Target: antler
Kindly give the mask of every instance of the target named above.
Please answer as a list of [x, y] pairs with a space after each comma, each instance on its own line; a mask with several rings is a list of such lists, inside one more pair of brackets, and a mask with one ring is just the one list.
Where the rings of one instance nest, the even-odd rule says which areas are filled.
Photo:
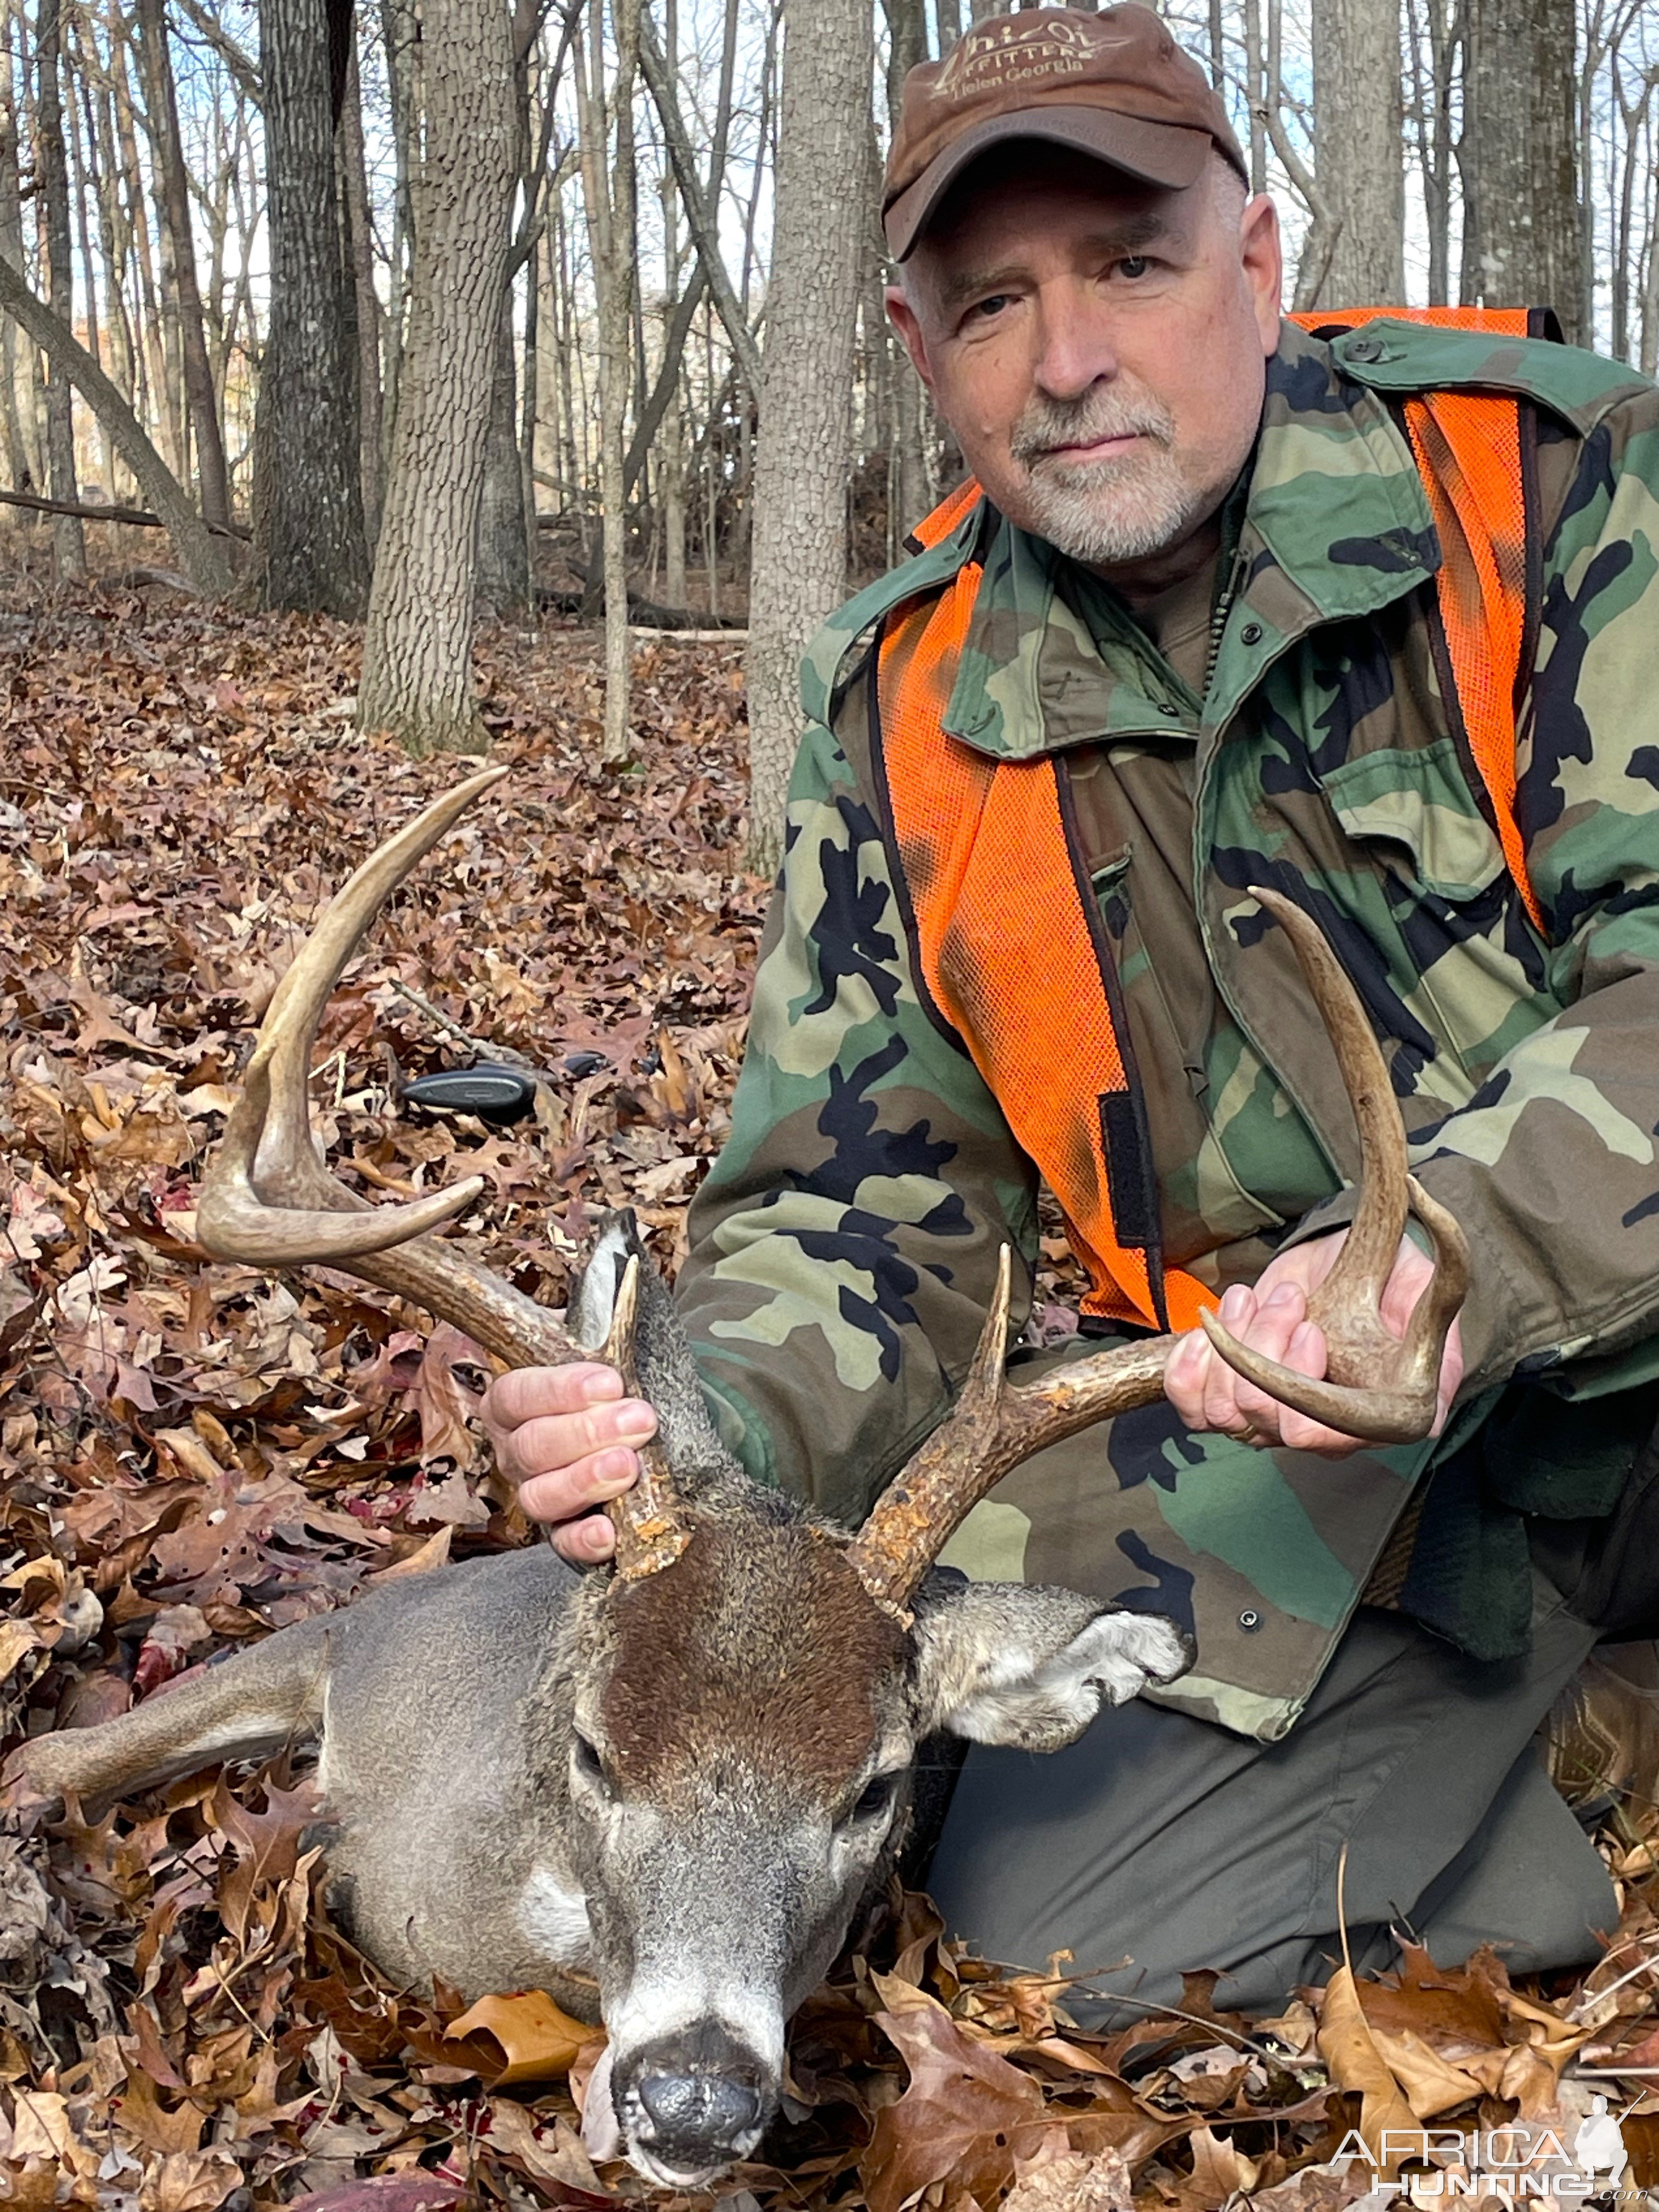
[[[496, 768], [471, 777], [434, 801], [375, 851], [335, 896], [274, 993], [238, 1096], [198, 1195], [198, 1237], [215, 1255], [273, 1269], [313, 1262], [337, 1267], [410, 1299], [455, 1325], [511, 1367], [562, 1364], [595, 1357], [622, 1370], [626, 1388], [638, 1389], [633, 1348], [637, 1262], [631, 1261], [614, 1302], [607, 1341], [597, 1352], [578, 1348], [554, 1316], [505, 1281], [428, 1233], [467, 1207], [484, 1187], [480, 1176], [412, 1201], [376, 1207], [333, 1181], [311, 1130], [307, 1099], [311, 1050], [325, 1004], [377, 909], [467, 808], [508, 772]], [[665, 1454], [655, 1441], [642, 1449], [641, 1481], [606, 1507], [617, 1530], [617, 1571], [629, 1578], [652, 1572], [679, 1554], [689, 1537]]]
[[[1413, 1442], [1428, 1434], [1435, 1418], [1440, 1359], [1447, 1332], [1468, 1289], [1468, 1247], [1457, 1224], [1407, 1173], [1406, 1142], [1384, 1063], [1355, 991], [1314, 921], [1280, 895], [1253, 885], [1251, 893], [1288, 933], [1332, 1043], [1359, 1129], [1361, 1196], [1347, 1239], [1330, 1276], [1309, 1301], [1309, 1312], [1327, 1334], [1328, 1380], [1313, 1381], [1246, 1348], [1208, 1312], [1200, 1316], [1207, 1334], [1228, 1364], [1284, 1403], [1346, 1433], [1377, 1442]], [[1040, 1382], [1020, 1388], [1005, 1379], [1011, 1260], [1005, 1246], [990, 1312], [955, 1408], [881, 1495], [846, 1555], [874, 1598], [902, 1612], [942, 1547], [972, 1509], [1006, 1473], [1048, 1445], [1158, 1398], [1177, 1335], [1121, 1344], [1051, 1370]], [[1409, 1210], [1425, 1224], [1434, 1246], [1435, 1272], [1412, 1315], [1403, 1342], [1386, 1328], [1378, 1309]]]

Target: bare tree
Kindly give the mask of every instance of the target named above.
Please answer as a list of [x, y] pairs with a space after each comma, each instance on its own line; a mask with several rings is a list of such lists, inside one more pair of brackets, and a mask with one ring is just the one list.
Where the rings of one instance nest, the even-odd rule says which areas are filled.
[[344, 94], [351, 27], [351, 0], [262, 0], [260, 22], [270, 247], [270, 318], [260, 382], [254, 472], [256, 548], [266, 605], [354, 617], [362, 613], [368, 578], [356, 406], [356, 373], [347, 313], [337, 188], [334, 131]]
[[[41, 0], [37, 19], [37, 175], [44, 221], [46, 301], [52, 313], [72, 331], [74, 321], [73, 276], [69, 194], [60, 88], [62, 49], [60, 0]], [[72, 384], [60, 360], [49, 354], [46, 392], [47, 455], [50, 493], [53, 500], [73, 505], [77, 499]], [[84, 538], [78, 516], [59, 514], [53, 520], [52, 538], [57, 573], [63, 578], [84, 577], [86, 571]]]
[[1312, 51], [1316, 176], [1326, 210], [1327, 235], [1308, 250], [1323, 253], [1325, 265], [1317, 286], [1317, 304], [1335, 307], [1402, 302], [1405, 295], [1401, 23], [1397, 0], [1313, 0]]
[[1504, 306], [1553, 306], [1570, 340], [1584, 334], [1582, 305], [1576, 123], [1575, 17], [1573, 0], [1468, 0], [1468, 38], [1463, 87], [1463, 128], [1458, 152], [1465, 196], [1462, 291], [1465, 302]]
[[[33, 406], [30, 403], [31, 349], [18, 344], [18, 331], [10, 317], [0, 317], [0, 404], [3, 407], [7, 460], [14, 486], [26, 489], [46, 482], [38, 453], [33, 449]], [[19, 137], [10, 84], [0, 82], [0, 257], [21, 270], [24, 258]]]
[[864, 162], [872, 51], [871, 11], [860, 0], [786, 0], [783, 76], [766, 349], [756, 477], [748, 678], [751, 770], [750, 865], [771, 873], [781, 855], [785, 791], [798, 733], [797, 671], [802, 647], [845, 592], [845, 489], [850, 452], [849, 392], [860, 260], [862, 195], [848, 188]]
[[517, 405], [517, 353], [513, 319], [513, 287], [506, 284], [497, 309], [483, 475], [478, 514], [477, 595], [480, 610], [501, 617], [521, 617], [531, 605], [531, 581]]
[[[598, 355], [605, 665], [605, 714], [601, 758], [613, 764], [629, 757], [631, 665], [628, 631], [625, 415], [628, 400], [632, 294], [635, 261], [635, 173], [632, 108], [641, 43], [640, 0], [611, 0], [617, 58], [614, 88], [605, 95], [602, 6], [592, 0], [590, 54], [576, 50], [576, 83], [581, 133], [581, 171], [598, 307]], [[606, 176], [607, 141], [614, 125], [615, 161]]]
[[353, 39], [340, 123], [339, 145], [356, 347], [360, 471], [366, 541], [371, 557], [377, 541], [385, 484], [385, 443], [382, 368], [383, 314], [375, 285], [372, 228], [366, 167], [358, 54]]
[[170, 244], [178, 311], [184, 389], [195, 441], [202, 513], [208, 522], [223, 525], [230, 520], [228, 486], [216, 390], [208, 356], [190, 210], [190, 191], [180, 137], [176, 94], [167, 40], [164, 0], [137, 0], [148, 83], [151, 133], [157, 156], [158, 182]]
[[390, 731], [414, 754], [476, 749], [488, 741], [474, 695], [471, 661], [477, 531], [516, 154], [511, 20], [503, 0], [427, 0], [412, 56], [410, 188], [414, 242], [409, 332], [404, 350], [386, 501], [366, 627], [358, 720], [363, 728]]

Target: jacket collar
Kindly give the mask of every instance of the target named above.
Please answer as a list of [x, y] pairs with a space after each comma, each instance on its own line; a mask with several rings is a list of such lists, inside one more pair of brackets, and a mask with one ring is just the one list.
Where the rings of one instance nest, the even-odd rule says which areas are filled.
[[[1279, 652], [1319, 623], [1370, 614], [1415, 589], [1440, 566], [1438, 539], [1409, 444], [1384, 404], [1370, 390], [1344, 377], [1329, 346], [1285, 321], [1268, 368], [1261, 427], [1251, 471], [1235, 568], [1237, 580], [1202, 718], [1212, 728], [1224, 721]], [[984, 571], [944, 726], [948, 732], [1000, 759], [1024, 759], [1100, 736], [1168, 735], [1173, 727], [1197, 726], [1195, 703], [1112, 593], [1042, 540], [1012, 526], [986, 501], [956, 535], [959, 553], [979, 560]]]

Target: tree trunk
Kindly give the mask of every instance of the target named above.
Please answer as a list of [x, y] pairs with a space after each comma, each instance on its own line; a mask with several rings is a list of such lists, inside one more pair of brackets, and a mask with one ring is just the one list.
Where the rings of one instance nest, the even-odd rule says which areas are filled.
[[526, 572], [533, 611], [536, 556], [537, 510], [535, 495], [535, 445], [540, 414], [540, 371], [541, 251], [544, 219], [532, 236], [526, 267], [526, 308], [520, 391], [518, 459], [520, 474], [520, 501], [526, 540]]
[[352, 619], [362, 614], [368, 576], [355, 396], [357, 382], [346, 312], [335, 161], [336, 53], [342, 62], [337, 90], [344, 93], [341, 26], [349, 36], [351, 0], [262, 0], [260, 16], [270, 262], [270, 319], [258, 392], [254, 462], [256, 552], [267, 607], [324, 611]]
[[1554, 307], [1571, 343], [1589, 334], [1582, 331], [1576, 133], [1575, 17], [1573, 0], [1468, 0], [1461, 163], [1466, 200], [1462, 293], [1466, 302], [1502, 307]]
[[497, 314], [483, 477], [478, 514], [477, 595], [479, 610], [501, 618], [521, 618], [530, 605], [531, 589], [519, 430], [511, 286], [504, 285]]
[[1401, 33], [1397, 0], [1312, 0], [1312, 53], [1316, 174], [1334, 233], [1316, 305], [1335, 308], [1405, 301]]
[[[7, 462], [13, 487], [27, 489], [45, 482], [33, 441], [32, 397], [29, 387], [29, 348], [18, 345], [18, 332], [10, 318], [0, 316], [0, 404], [3, 407]], [[24, 262], [18, 136], [9, 88], [0, 84], [0, 255], [19, 269]]]
[[52, 363], [54, 374], [75, 384], [96, 416], [107, 426], [111, 439], [136, 478], [145, 500], [167, 529], [179, 565], [204, 596], [222, 597], [230, 589], [230, 574], [213, 540], [181, 486], [150, 441], [120, 393], [64, 323], [29, 287], [20, 269], [0, 257], [0, 307], [13, 317]]
[[185, 398], [195, 439], [202, 513], [206, 521], [223, 526], [231, 519], [224, 448], [213, 377], [208, 356], [196, 267], [187, 179], [180, 137], [175, 88], [168, 48], [163, 0], [137, 0], [137, 14], [147, 68], [152, 140], [157, 154], [161, 200], [171, 243]]
[[135, 305], [136, 356], [135, 410], [140, 416], [157, 422], [161, 451], [171, 471], [182, 475], [185, 462], [169, 435], [165, 410], [166, 374], [161, 355], [161, 322], [147, 209], [143, 193], [131, 90], [127, 73], [127, 40], [112, 32], [112, 82], [116, 141], [120, 160], [117, 169], [125, 236], [131, 243], [137, 275]]
[[395, 165], [384, 379], [384, 453], [389, 462], [391, 437], [395, 421], [408, 308], [413, 230], [411, 210], [411, 162], [416, 135], [412, 117], [412, 88], [416, 78], [416, 34], [414, 0], [381, 0], [383, 40]]
[[613, 0], [617, 64], [611, 107], [615, 119], [617, 154], [608, 185], [605, 175], [607, 136], [601, 13], [594, 0], [591, 58], [586, 64], [577, 49], [576, 83], [582, 144], [582, 174], [598, 301], [598, 349], [605, 658], [605, 712], [601, 759], [613, 766], [627, 759], [630, 748], [629, 707], [631, 673], [628, 631], [625, 417], [629, 389], [635, 203], [632, 101], [642, 31], [639, 0]]
[[802, 647], [845, 593], [845, 495], [851, 441], [848, 400], [861, 257], [861, 195], [846, 185], [863, 170], [872, 56], [871, 13], [859, 0], [786, 0], [781, 110], [755, 497], [747, 677], [751, 773], [749, 864], [763, 873], [775, 872], [782, 851], [785, 792], [799, 732], [798, 670]]
[[357, 53], [354, 39], [342, 112], [339, 149], [343, 169], [356, 343], [360, 475], [367, 546], [372, 561], [384, 498], [385, 459], [381, 362], [382, 313], [375, 285]]
[[413, 60], [419, 88], [411, 97], [410, 182], [414, 241], [409, 334], [404, 353], [386, 503], [366, 629], [358, 720], [363, 728], [390, 731], [414, 754], [477, 749], [488, 742], [474, 696], [471, 664], [477, 532], [517, 149], [510, 17], [502, 0], [428, 0]]
[[[46, 300], [52, 311], [72, 333], [74, 322], [72, 258], [68, 183], [60, 95], [61, 27], [59, 0], [40, 0], [37, 21], [37, 178], [41, 203], [47, 280]], [[73, 413], [73, 386], [61, 362], [49, 356], [46, 397], [49, 489], [52, 499], [73, 504], [77, 498]], [[83, 530], [78, 516], [57, 515], [52, 525], [54, 564], [59, 578], [82, 578], [87, 574]]]

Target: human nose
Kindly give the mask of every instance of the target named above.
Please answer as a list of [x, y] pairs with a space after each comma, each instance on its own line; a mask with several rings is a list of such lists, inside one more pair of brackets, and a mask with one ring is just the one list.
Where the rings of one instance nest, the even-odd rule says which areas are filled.
[[1109, 329], [1097, 304], [1067, 293], [1044, 298], [1041, 303], [1036, 376], [1040, 387], [1052, 398], [1068, 402], [1080, 398], [1098, 381], [1114, 380], [1119, 372], [1119, 362]]

